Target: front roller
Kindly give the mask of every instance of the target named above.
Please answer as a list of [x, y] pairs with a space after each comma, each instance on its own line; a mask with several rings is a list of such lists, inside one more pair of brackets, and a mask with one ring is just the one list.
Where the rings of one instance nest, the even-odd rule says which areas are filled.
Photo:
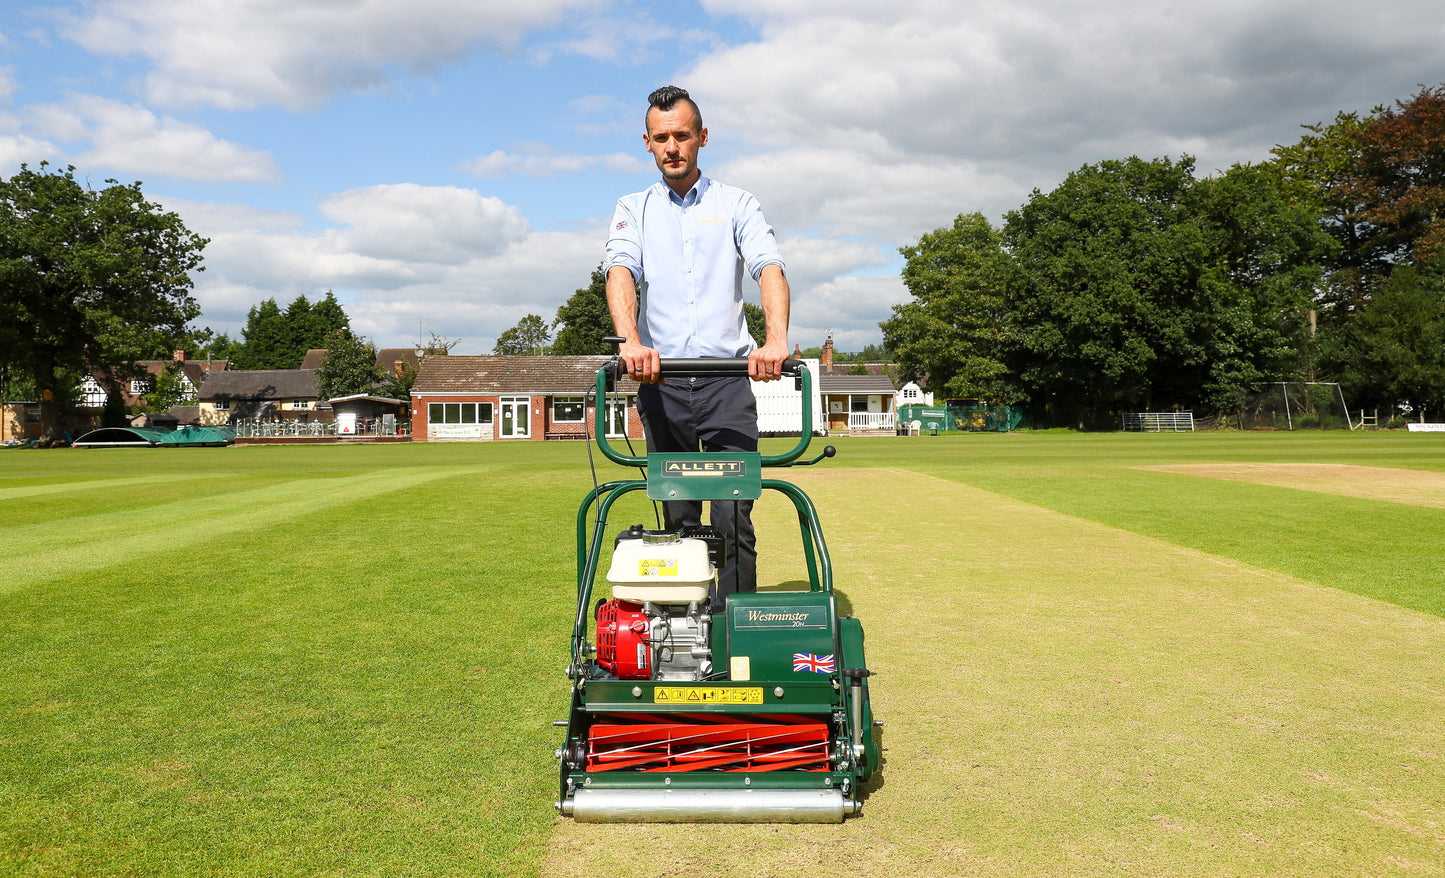
[[560, 804], [561, 813], [580, 822], [607, 823], [677, 822], [700, 823], [841, 823], [846, 815], [856, 812], [856, 804], [837, 790], [715, 789], [670, 790], [636, 789], [591, 790], [582, 789]]

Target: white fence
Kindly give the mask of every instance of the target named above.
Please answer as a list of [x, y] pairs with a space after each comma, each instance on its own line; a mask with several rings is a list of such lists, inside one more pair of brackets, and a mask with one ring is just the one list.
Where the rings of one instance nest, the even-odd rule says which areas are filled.
[[850, 431], [862, 430], [894, 431], [896, 422], [895, 412], [849, 412], [848, 427]]
[[1194, 431], [1194, 421], [1192, 412], [1136, 412], [1134, 413], [1124, 413], [1122, 427], [1126, 431], [1136, 431], [1159, 432], [1168, 430], [1175, 432]]

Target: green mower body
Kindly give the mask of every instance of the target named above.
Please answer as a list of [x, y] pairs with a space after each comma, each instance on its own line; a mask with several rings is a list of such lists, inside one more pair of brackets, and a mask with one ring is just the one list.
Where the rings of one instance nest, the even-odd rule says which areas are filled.
[[[869, 701], [863, 630], [858, 619], [838, 615], [828, 554], [815, 506], [795, 484], [763, 477], [765, 470], [817, 462], [833, 453], [799, 464], [811, 440], [811, 411], [804, 404], [799, 444], [783, 455], [750, 453], [622, 455], [600, 434], [596, 440], [604, 455], [615, 463], [645, 469], [645, 478], [606, 482], [587, 494], [577, 513], [577, 608], [569, 663], [570, 709], [560, 761], [558, 811], [581, 822], [837, 822], [860, 811], [863, 785], [880, 763], [879, 743]], [[708, 613], [707, 590], [731, 548], [709, 527], [673, 533], [614, 528], [608, 532], [608, 516], [618, 499], [640, 491], [652, 500], [751, 500], [773, 491], [789, 499], [796, 511], [808, 573], [808, 588], [731, 595], [722, 615]], [[663, 360], [663, 376], [746, 374], [746, 360]], [[809, 400], [811, 376], [805, 364], [790, 359], [785, 367]], [[617, 369], [615, 362], [597, 374], [597, 411]], [[598, 583], [604, 541], [614, 532], [614, 550], [605, 583]], [[610, 587], [611, 599], [593, 592]]]

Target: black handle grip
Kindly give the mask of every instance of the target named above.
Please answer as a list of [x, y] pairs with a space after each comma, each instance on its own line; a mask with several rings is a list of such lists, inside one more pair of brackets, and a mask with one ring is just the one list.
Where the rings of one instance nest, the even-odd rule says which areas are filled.
[[[747, 358], [662, 358], [660, 362], [660, 375], [665, 378], [675, 377], [747, 376], [749, 362]], [[780, 375], [796, 377], [806, 365], [802, 359], [787, 358], [783, 361]], [[617, 377], [625, 371], [620, 361], [614, 361], [607, 366], [610, 375]]]

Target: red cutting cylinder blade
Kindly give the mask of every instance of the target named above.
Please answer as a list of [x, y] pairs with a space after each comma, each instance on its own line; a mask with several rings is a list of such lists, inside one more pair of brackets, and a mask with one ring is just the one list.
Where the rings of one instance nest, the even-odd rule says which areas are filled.
[[625, 717], [611, 717], [593, 724], [589, 733], [586, 771], [593, 772], [624, 770], [651, 772], [684, 772], [704, 770], [763, 772], [784, 770], [829, 771], [829, 728], [826, 722], [799, 716], [634, 715]]

